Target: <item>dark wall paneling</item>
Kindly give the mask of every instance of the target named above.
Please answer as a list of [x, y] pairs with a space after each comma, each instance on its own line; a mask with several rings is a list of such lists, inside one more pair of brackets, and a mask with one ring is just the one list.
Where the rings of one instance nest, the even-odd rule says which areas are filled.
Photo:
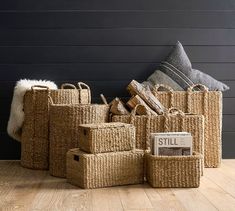
[[1, 10], [5, 11], [6, 10], [18, 10], [16, 11], [32, 10], [36, 11], [41, 10], [148, 10], [194, 10], [231, 10], [235, 9], [235, 4], [233, 0], [207, 0], [206, 2], [202, 0], [197, 1], [191, 0], [176, 0], [178, 1], [166, 0], [157, 1], [155, 0], [144, 0], [146, 1], [138, 0], [121, 0], [117, 1], [103, 0], [95, 1], [97, 0], [72, 0], [68, 1], [60, 0], [55, 0], [51, 1], [45, 0], [36, 1], [26, 0], [8, 0], [1, 6]]
[[224, 82], [229, 85], [231, 89], [224, 93], [223, 118], [223, 158], [235, 158], [234, 148], [235, 144], [235, 128], [233, 123], [235, 119], [235, 6], [234, 0], [209, 0], [205, 1], [183, 0], [145, 0], [121, 0], [117, 1], [107, 0], [72, 0], [68, 1], [60, 0], [43, 0], [39, 1], [25, 0], [8, 0], [1, 4], [0, 11], [0, 100], [1, 104], [0, 114], [1, 118], [0, 127], [0, 159], [18, 159], [20, 155], [20, 144], [10, 139], [6, 133], [6, 129], [14, 86], [16, 81], [22, 78], [41, 79], [50, 79], [57, 83], [83, 81], [88, 83], [92, 90], [93, 102], [101, 102], [98, 94], [103, 93], [109, 101], [118, 96], [126, 100], [129, 95], [126, 90], [126, 86], [132, 78], [141, 81], [145, 80], [152, 72], [158, 68], [160, 62], [168, 53], [178, 39], [182, 42], [194, 68], [201, 70]]
[[[89, 62], [159, 62], [164, 59], [170, 50], [171, 46], [103, 46], [4, 46], [0, 48], [0, 64], [11, 63], [66, 63]], [[233, 62], [235, 53], [235, 46], [186, 46], [185, 48], [192, 62]]]
[[146, 1], [138, 0], [121, 0], [117, 1], [103, 0], [95, 1], [97, 0], [86, 0], [88, 1], [80, 0], [72, 0], [68, 1], [60, 0], [55, 0], [51, 1], [45, 0], [38, 1], [24, 0], [8, 0], [1, 6], [1, 10], [15, 10], [19, 11], [23, 10], [230, 10], [235, 9], [235, 4], [233, 0], [207, 0], [206, 2], [202, 0], [198, 1], [190, 0], [177, 0], [179, 1], [165, 0], [160, 1], [152, 0], [144, 0]]
[[204, 46], [213, 45], [235, 45], [235, 29], [206, 29], [180, 28], [182, 29], [174, 28], [128, 28], [94, 29], [63, 29], [12, 29], [6, 30], [0, 29], [0, 45], [3, 46], [13, 45], [34, 46], [51, 46], [64, 45], [68, 46], [79, 45], [92, 45], [96, 46], [105, 45], [151, 45], [149, 46], [158, 45], [174, 45], [176, 38], [186, 45], [206, 45]]
[[36, 28], [46, 29], [51, 28], [124, 28], [136, 27], [140, 28], [166, 28], [170, 27], [177, 28], [235, 28], [235, 18], [234, 20], [235, 11], [219, 11], [221, 10], [213, 11], [188, 11], [184, 10], [172, 11], [165, 10], [151, 11], [73, 11], [37, 11], [39, 12], [31, 11], [20, 12], [18, 11], [0, 12], [0, 22], [1, 28], [9, 29]]

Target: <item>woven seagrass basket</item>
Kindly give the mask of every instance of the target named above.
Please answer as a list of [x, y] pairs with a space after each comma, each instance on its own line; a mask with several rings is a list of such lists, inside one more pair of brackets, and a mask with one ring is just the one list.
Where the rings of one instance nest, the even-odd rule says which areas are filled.
[[44, 86], [33, 86], [31, 90], [26, 92], [24, 99], [24, 109], [25, 117], [23, 126], [22, 131], [22, 136], [18, 139], [22, 141], [21, 142], [21, 165], [28, 168], [35, 169], [48, 169], [49, 165], [49, 134], [48, 130], [49, 124], [49, 104], [48, 97], [50, 96], [54, 102], [58, 104], [89, 103], [91, 99], [90, 94], [90, 88], [85, 84], [79, 81], [79, 90], [74, 85], [70, 84], [62, 84], [61, 89], [55, 90], [51, 90]]
[[80, 124], [103, 123], [108, 121], [109, 111], [109, 106], [105, 104], [102, 105], [94, 104], [81, 105], [83, 104], [64, 105], [52, 104], [50, 107], [50, 149], [49, 170], [51, 175], [59, 177], [66, 177], [66, 154], [68, 150], [74, 148], [78, 147], [79, 137], [79, 131], [78, 129]]
[[112, 122], [120, 122], [129, 123], [133, 124], [136, 128], [136, 149], [149, 149], [150, 145], [150, 138], [151, 140], [150, 133], [167, 132], [188, 132], [192, 134], [193, 140], [193, 150], [202, 154], [204, 154], [204, 119], [203, 115], [199, 115], [185, 114], [179, 110], [174, 108], [169, 109], [168, 112], [163, 115], [153, 116], [149, 115], [145, 115], [137, 116], [136, 113], [137, 108], [142, 105], [137, 105], [132, 111], [131, 115], [116, 115], [112, 116]]
[[194, 152], [192, 156], [159, 156], [148, 154], [146, 154], [146, 174], [148, 183], [153, 187], [166, 188], [194, 188], [199, 187], [200, 183], [200, 178], [202, 174], [202, 167], [201, 165], [203, 157], [200, 153], [195, 153]]
[[92, 124], [88, 124], [80, 125], [79, 128], [79, 148], [84, 151], [90, 153], [96, 154], [99, 153], [109, 152], [122, 151], [126, 151], [133, 150], [135, 146], [135, 128], [134, 126], [130, 124], [121, 123], [115, 122], [117, 123], [106, 123]]
[[[191, 113], [200, 114], [204, 115], [205, 121], [205, 133], [204, 137], [205, 147], [205, 152], [204, 159], [205, 167], [219, 167], [221, 162], [222, 146], [222, 135], [221, 137], [222, 129], [222, 92], [218, 91], [208, 91], [208, 88], [203, 85], [196, 85], [188, 89], [188, 91], [174, 91], [168, 87], [167, 88], [163, 85], [158, 85], [153, 91], [154, 94], [165, 107], [168, 108], [173, 106], [185, 112]], [[168, 90], [166, 91], [157, 91], [162, 87]], [[194, 91], [196, 88], [201, 90], [203, 91]]]
[[135, 151], [113, 152], [96, 154], [96, 155], [83, 152], [78, 149], [71, 149], [67, 154], [67, 179], [70, 183], [78, 186], [82, 188], [100, 188], [104, 187], [124, 185], [144, 183], [144, 151]]

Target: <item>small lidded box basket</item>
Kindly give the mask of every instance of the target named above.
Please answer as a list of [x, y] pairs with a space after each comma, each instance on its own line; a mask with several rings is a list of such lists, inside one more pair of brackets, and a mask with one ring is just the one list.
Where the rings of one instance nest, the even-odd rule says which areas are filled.
[[76, 185], [82, 188], [98, 188], [114, 186], [134, 184], [139, 184], [144, 182], [144, 153], [142, 150], [134, 151], [114, 152], [95, 154], [97, 155], [86, 153], [77, 149], [70, 149], [67, 154], [67, 179], [69, 183]]
[[194, 152], [192, 156], [159, 156], [148, 154], [146, 154], [146, 174], [148, 183], [153, 187], [166, 188], [194, 188], [199, 187], [200, 183], [200, 178], [202, 174], [202, 161], [203, 157], [201, 154]]
[[80, 149], [86, 152], [95, 154], [98, 153], [110, 152], [123, 151], [127, 151], [132, 150], [135, 146], [135, 128], [133, 125], [129, 124], [121, 123], [118, 122], [114, 123], [105, 123], [87, 124], [83, 124], [79, 126], [78, 132], [79, 136], [79, 140], [78, 144]]

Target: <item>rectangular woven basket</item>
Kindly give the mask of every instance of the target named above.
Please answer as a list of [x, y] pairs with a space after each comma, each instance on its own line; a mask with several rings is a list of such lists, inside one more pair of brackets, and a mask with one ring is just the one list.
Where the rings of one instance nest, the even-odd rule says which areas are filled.
[[51, 90], [45, 86], [33, 86], [32, 89], [27, 91], [24, 97], [24, 114], [25, 114], [23, 127], [22, 130], [22, 134], [19, 134], [19, 140], [21, 143], [21, 165], [28, 168], [35, 169], [48, 169], [49, 165], [49, 103], [50, 105], [48, 98], [50, 97], [54, 103], [59, 104], [89, 104], [91, 100], [90, 95], [90, 89], [87, 85], [80, 82], [78, 90], [73, 84], [63, 84], [60, 89], [55, 90]]
[[118, 152], [102, 153], [94, 155], [95, 154], [89, 154], [79, 150], [80, 149], [71, 149], [67, 154], [67, 179], [70, 183], [78, 186], [82, 188], [100, 188], [104, 187], [124, 185], [144, 183], [144, 151], [130, 151]]
[[204, 137], [205, 141], [205, 152], [204, 159], [205, 167], [219, 167], [221, 162], [222, 148], [222, 135], [221, 137], [222, 129], [222, 92], [218, 91], [210, 91], [204, 86], [200, 85], [200, 88], [204, 91], [194, 91], [195, 87], [190, 87], [188, 91], [174, 91], [168, 88], [169, 91], [157, 91], [162, 87], [167, 88], [164, 86], [160, 85], [153, 90], [153, 93], [166, 108], [175, 107], [185, 112], [204, 115], [205, 121], [205, 133]]
[[123, 151], [127, 151], [132, 150], [135, 146], [135, 128], [134, 126], [130, 124], [120, 123], [116, 122], [118, 123], [108, 123], [90, 124], [86, 124], [80, 125], [78, 130], [79, 132], [79, 148], [84, 151], [90, 153], [96, 154], [97, 153], [108, 152]]
[[78, 129], [80, 124], [97, 123], [103, 123], [108, 121], [109, 111], [109, 106], [104, 104], [98, 105], [99, 104], [81, 105], [82, 104], [66, 105], [52, 104], [50, 107], [50, 160], [49, 171], [51, 175], [59, 177], [66, 177], [66, 154], [68, 150], [74, 148], [78, 147], [79, 137], [79, 131]]
[[146, 156], [146, 174], [148, 183], [153, 187], [166, 188], [194, 188], [199, 187], [200, 183], [200, 178], [202, 174], [202, 167], [201, 165], [203, 157], [200, 153], [195, 153], [191, 156], [160, 156], [152, 155], [148, 153], [144, 156]]
[[204, 119], [203, 115], [184, 114], [176, 109], [176, 113], [172, 109], [164, 115], [155, 116], [143, 115], [139, 116], [135, 114], [137, 106], [132, 112], [131, 115], [115, 115], [111, 118], [113, 122], [117, 122], [132, 123], [136, 128], [136, 148], [141, 149], [149, 149], [150, 145], [150, 134], [160, 132], [173, 132], [182, 131], [191, 133], [193, 137], [193, 151], [200, 152], [203, 156], [204, 152]]

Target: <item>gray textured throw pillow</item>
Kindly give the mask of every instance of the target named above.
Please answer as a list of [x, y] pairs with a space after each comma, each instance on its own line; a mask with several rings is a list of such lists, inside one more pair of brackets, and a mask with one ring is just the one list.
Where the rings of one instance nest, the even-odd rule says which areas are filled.
[[167, 57], [165, 61], [161, 62], [160, 69], [163, 72], [173, 79], [177, 83], [186, 91], [188, 87], [198, 83], [206, 85], [209, 89], [210, 90], [214, 90], [225, 91], [229, 89], [229, 87], [225, 84], [202, 72], [198, 70], [192, 69], [192, 66], [190, 61], [181, 43], [180, 44], [179, 40], [171, 52]]
[[161, 71], [159, 70], [155, 70], [153, 74], [149, 76], [147, 80], [142, 83], [143, 84], [149, 86], [151, 90], [155, 85], [160, 84], [164, 84], [171, 87], [174, 90], [178, 91], [182, 91], [183, 89], [182, 87], [173, 80], [167, 75]]

